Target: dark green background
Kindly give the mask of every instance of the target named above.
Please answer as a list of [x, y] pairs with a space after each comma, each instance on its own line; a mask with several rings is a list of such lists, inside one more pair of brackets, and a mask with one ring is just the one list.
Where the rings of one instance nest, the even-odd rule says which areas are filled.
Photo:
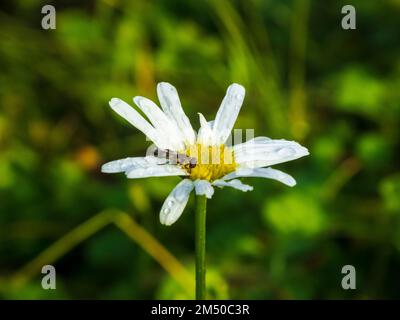
[[[158, 214], [164, 199], [180, 178], [128, 180], [122, 175], [106, 175], [99, 172], [101, 163], [123, 157], [143, 155], [148, 144], [141, 133], [111, 111], [108, 105], [109, 98], [118, 97], [130, 102], [132, 96], [141, 95], [156, 100], [156, 82], [167, 81], [176, 86], [187, 114], [197, 130], [199, 111], [212, 120], [229, 84], [236, 81], [246, 87], [246, 98], [235, 128], [254, 128], [256, 135], [295, 140], [308, 147], [311, 155], [296, 161], [275, 166], [296, 177], [298, 185], [292, 189], [270, 179], [242, 179], [255, 187], [253, 192], [244, 193], [228, 188], [217, 190], [209, 203], [207, 236], [209, 297], [241, 299], [279, 299], [342, 298], [349, 299], [398, 298], [400, 293], [400, 172], [399, 168], [400, 78], [400, 0], [309, 1], [305, 0], [193, 1], [164, 0], [160, 1], [53, 1], [57, 11], [57, 30], [41, 30], [41, 7], [49, 2], [19, 0], [2, 2], [0, 14], [0, 298], [122, 298], [131, 299], [188, 297], [174, 279], [137, 244], [111, 224], [80, 243], [53, 263], [57, 270], [57, 290], [42, 291], [40, 269], [18, 288], [11, 284], [18, 270], [69, 231], [104, 209], [114, 208], [127, 212], [192, 272], [194, 261], [194, 234], [193, 197], [178, 223], [169, 228], [159, 225]], [[341, 267], [347, 264], [355, 265], [357, 273], [357, 290], [341, 289]], [[357, 30], [342, 30], [341, 7], [352, 3], [357, 9]]]

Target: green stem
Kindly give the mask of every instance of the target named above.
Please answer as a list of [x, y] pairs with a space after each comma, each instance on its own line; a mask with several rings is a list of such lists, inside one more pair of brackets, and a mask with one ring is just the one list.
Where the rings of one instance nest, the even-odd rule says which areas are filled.
[[196, 199], [195, 226], [195, 240], [196, 262], [196, 300], [205, 300], [206, 296], [206, 281], [205, 277], [206, 273], [205, 257], [206, 253], [206, 203], [207, 199], [206, 196], [197, 196]]

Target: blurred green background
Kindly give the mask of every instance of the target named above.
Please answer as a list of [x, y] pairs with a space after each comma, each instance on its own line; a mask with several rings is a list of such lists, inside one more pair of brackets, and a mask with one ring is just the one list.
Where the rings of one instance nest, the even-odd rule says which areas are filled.
[[[246, 98], [235, 128], [255, 128], [255, 134], [298, 141], [309, 148], [311, 156], [275, 167], [295, 176], [298, 185], [292, 189], [272, 180], [249, 178], [243, 180], [255, 187], [253, 192], [244, 193], [231, 189], [217, 190], [209, 204], [207, 237], [209, 297], [217, 298], [250, 299], [333, 299], [400, 298], [400, 170], [399, 166], [400, 82], [400, 0], [351, 0], [357, 11], [357, 30], [343, 30], [341, 8], [350, 1], [270, 0], [229, 1], [168, 0], [152, 1], [53, 1], [57, 11], [57, 30], [41, 30], [41, 8], [48, 1], [18, 0], [1, 2], [0, 18], [0, 297], [6, 299], [76, 298], [123, 299], [168, 298], [191, 298], [186, 292], [183, 268], [192, 274], [194, 259], [194, 239], [193, 195], [181, 219], [171, 227], [160, 226], [158, 214], [164, 199], [178, 181], [177, 177], [127, 180], [124, 175], [100, 174], [101, 163], [124, 157], [143, 155], [148, 145], [141, 133], [111, 111], [107, 103], [112, 96], [130, 101], [137, 94], [156, 100], [156, 82], [167, 81], [176, 86], [187, 114], [197, 130], [199, 111], [212, 120], [230, 82], [238, 82], [246, 87]], [[57, 290], [42, 290], [40, 266], [49, 263], [57, 269]], [[347, 264], [355, 265], [357, 273], [357, 290], [341, 289], [341, 268]], [[107, 209], [124, 211], [118, 224], [109, 216], [118, 216]]]

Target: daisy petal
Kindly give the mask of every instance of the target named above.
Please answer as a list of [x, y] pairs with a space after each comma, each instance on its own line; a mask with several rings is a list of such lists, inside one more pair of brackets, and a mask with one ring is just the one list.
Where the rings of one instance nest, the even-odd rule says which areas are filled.
[[236, 162], [241, 166], [250, 168], [263, 167], [285, 162], [300, 158], [309, 154], [307, 149], [296, 142], [284, 140], [274, 140], [267, 138], [256, 138], [244, 143], [233, 146], [233, 150]]
[[154, 127], [149, 124], [147, 120], [146, 120], [133, 108], [130, 105], [118, 98], [112, 98], [109, 103], [110, 107], [118, 114], [125, 119], [134, 126], [145, 134], [149, 139], [155, 143], [158, 147], [163, 148], [165, 147], [162, 141], [159, 137]]
[[159, 136], [163, 138], [168, 141], [168, 149], [176, 150], [180, 150], [184, 147], [182, 139], [176, 126], [166, 115], [154, 102], [149, 99], [139, 96], [137, 96], [132, 99], [138, 107], [142, 110], [149, 119], [153, 125], [158, 132]]
[[157, 92], [160, 103], [162, 108], [166, 114], [170, 119], [174, 120], [177, 126], [181, 132], [186, 143], [186, 144], [191, 145], [195, 143], [195, 133], [186, 114], [184, 113], [176, 88], [170, 84], [165, 82], [162, 82], [157, 85]]
[[214, 190], [212, 186], [209, 181], [203, 180], [196, 180], [194, 183], [196, 194], [197, 195], [204, 195], [209, 199], [211, 199], [213, 194], [214, 194]]
[[214, 143], [218, 145], [225, 143], [231, 132], [238, 115], [245, 96], [245, 90], [243, 86], [234, 83], [228, 87], [226, 94], [217, 113], [214, 124], [213, 129], [215, 139]]
[[166, 163], [168, 161], [165, 159], [161, 159], [156, 157], [149, 156], [145, 157], [131, 157], [112, 161], [102, 165], [101, 170], [104, 173], [114, 173], [125, 172], [128, 170], [135, 168], [145, 168]]
[[193, 190], [194, 186], [192, 181], [188, 179], [185, 179], [178, 184], [167, 197], [161, 209], [160, 214], [160, 223], [169, 226], [175, 222], [181, 215], [188, 201], [190, 193]]
[[175, 165], [156, 165], [148, 167], [135, 167], [126, 171], [127, 178], [133, 178], [131, 179], [138, 178], [156, 177], [169, 176], [184, 176], [189, 174], [186, 171], [179, 167]]
[[[200, 126], [201, 126], [198, 132], [197, 140], [197, 144], [198, 143], [204, 146], [208, 146], [212, 144], [214, 139], [214, 133], [210, 124], [201, 113], [198, 113], [200, 122]], [[213, 124], [213, 122], [210, 123]]]
[[296, 185], [295, 179], [290, 175], [278, 170], [271, 168], [257, 168], [253, 169], [249, 168], [239, 168], [234, 172], [230, 173], [222, 178], [223, 180], [227, 180], [240, 177], [259, 177], [273, 179], [279, 181], [284, 184], [292, 187]]
[[253, 190], [253, 187], [242, 183], [240, 180], [236, 179], [234, 180], [229, 181], [219, 180], [215, 180], [213, 183], [213, 185], [221, 188], [224, 187], [232, 187], [236, 189], [240, 190], [244, 192], [251, 191]]

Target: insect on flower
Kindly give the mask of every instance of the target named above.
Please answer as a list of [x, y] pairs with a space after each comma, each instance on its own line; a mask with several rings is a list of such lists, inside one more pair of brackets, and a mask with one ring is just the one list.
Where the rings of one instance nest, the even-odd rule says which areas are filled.
[[161, 105], [161, 109], [153, 102], [146, 98], [137, 96], [132, 99], [139, 109], [146, 115], [146, 119], [127, 103], [117, 98], [112, 98], [109, 104], [113, 110], [146, 135], [155, 145], [157, 152], [143, 157], [131, 157], [108, 162], [102, 166], [102, 172], [109, 173], [125, 172], [127, 178], [137, 178], [171, 176], [180, 176], [184, 178], [169, 194], [160, 211], [160, 222], [165, 225], [171, 225], [180, 217], [188, 201], [190, 193], [195, 189], [196, 194], [211, 198], [214, 192], [214, 187], [231, 187], [245, 192], [253, 189], [253, 187], [242, 183], [238, 178], [243, 177], [259, 177], [277, 180], [289, 186], [293, 186], [297, 183], [294, 178], [284, 172], [271, 168], [272, 165], [297, 159], [309, 154], [308, 150], [297, 142], [280, 139], [276, 140], [266, 137], [257, 137], [248, 141], [230, 146], [227, 142], [239, 113], [245, 96], [245, 88], [238, 84], [233, 84], [228, 87], [226, 94], [216, 115], [215, 121], [208, 122], [203, 115], [199, 113], [200, 130], [196, 133], [183, 110], [177, 91], [171, 84], [163, 82], [157, 85], [157, 92]]
[[179, 153], [169, 149], [161, 150], [163, 149], [156, 148], [154, 152], [154, 156], [162, 159], [166, 159], [169, 161], [166, 163], [173, 165], [180, 165], [190, 173], [191, 169], [195, 168], [197, 164], [197, 160], [195, 157], [191, 157], [181, 153]]

